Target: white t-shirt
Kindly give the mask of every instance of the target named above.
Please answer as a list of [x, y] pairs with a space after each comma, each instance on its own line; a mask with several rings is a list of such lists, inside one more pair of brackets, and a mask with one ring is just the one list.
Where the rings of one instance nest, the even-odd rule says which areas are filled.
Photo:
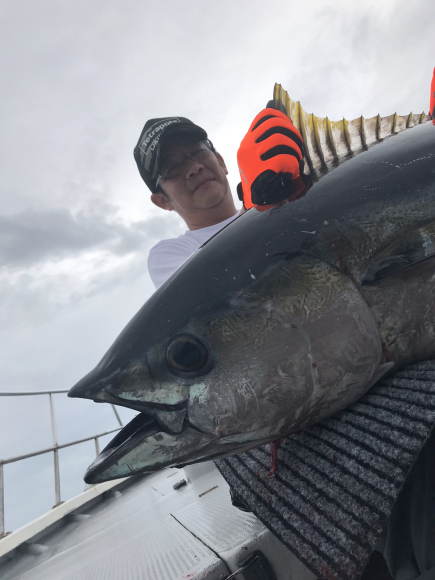
[[215, 225], [192, 231], [188, 230], [184, 234], [172, 239], [163, 240], [157, 243], [150, 251], [148, 259], [148, 269], [153, 282], [157, 288], [179, 267], [201, 246], [214, 235], [235, 219], [239, 215], [239, 211], [233, 216]]

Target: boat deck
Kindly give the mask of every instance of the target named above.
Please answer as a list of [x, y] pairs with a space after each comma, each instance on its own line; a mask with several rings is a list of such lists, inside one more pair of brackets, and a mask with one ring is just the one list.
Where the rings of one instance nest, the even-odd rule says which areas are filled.
[[[0, 579], [7, 580], [159, 580], [203, 579], [222, 580], [241, 567], [241, 563], [258, 549], [263, 553], [271, 565], [278, 580], [313, 580], [314, 576], [274, 537], [253, 514], [243, 512], [232, 506], [228, 486], [211, 461], [210, 462], [182, 469], [169, 469], [141, 478], [130, 478], [92, 502], [84, 505], [4, 557], [0, 563]], [[172, 486], [184, 479], [187, 483], [177, 490]], [[238, 574], [234, 578], [244, 579], [250, 576]]]

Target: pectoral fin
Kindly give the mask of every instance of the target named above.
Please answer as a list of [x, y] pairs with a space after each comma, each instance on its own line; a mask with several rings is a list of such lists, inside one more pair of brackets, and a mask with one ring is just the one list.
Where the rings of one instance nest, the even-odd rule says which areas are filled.
[[371, 379], [369, 383], [369, 386], [367, 390], [376, 384], [394, 365], [396, 363], [392, 362], [386, 362], [388, 363], [381, 364], [376, 371]]

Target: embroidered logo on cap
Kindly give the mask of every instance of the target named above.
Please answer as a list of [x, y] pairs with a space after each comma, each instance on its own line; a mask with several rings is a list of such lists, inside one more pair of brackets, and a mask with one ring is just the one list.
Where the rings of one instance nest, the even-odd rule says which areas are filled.
[[141, 161], [144, 167], [149, 172], [153, 163], [154, 156], [153, 154], [159, 142], [161, 136], [166, 128], [172, 124], [181, 122], [180, 118], [171, 118], [166, 121], [157, 123], [151, 126], [139, 145], [139, 149], [141, 153]]

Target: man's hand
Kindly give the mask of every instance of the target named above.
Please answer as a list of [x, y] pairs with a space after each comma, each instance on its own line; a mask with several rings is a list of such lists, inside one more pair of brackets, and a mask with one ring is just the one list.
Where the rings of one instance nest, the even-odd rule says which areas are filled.
[[282, 112], [273, 108], [266, 108], [256, 116], [241, 144], [237, 154], [241, 183], [238, 187], [238, 194], [246, 209], [256, 206], [264, 206], [278, 203], [286, 199], [300, 195], [306, 188], [306, 181], [303, 176], [303, 170], [302, 137], [289, 118]]

